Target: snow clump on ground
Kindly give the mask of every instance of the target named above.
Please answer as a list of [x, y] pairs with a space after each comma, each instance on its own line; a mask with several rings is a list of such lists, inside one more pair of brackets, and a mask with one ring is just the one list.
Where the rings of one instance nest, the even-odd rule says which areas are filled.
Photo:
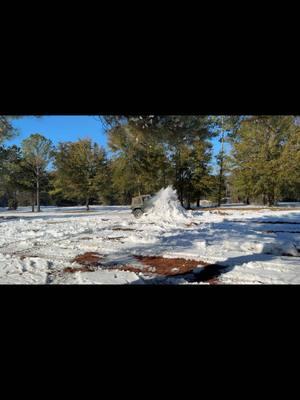
[[162, 188], [150, 201], [151, 207], [146, 212], [142, 218], [156, 222], [178, 223], [176, 222], [188, 223], [192, 216], [191, 211], [187, 211], [184, 207], [182, 207], [178, 199], [177, 192], [170, 185], [166, 188]]

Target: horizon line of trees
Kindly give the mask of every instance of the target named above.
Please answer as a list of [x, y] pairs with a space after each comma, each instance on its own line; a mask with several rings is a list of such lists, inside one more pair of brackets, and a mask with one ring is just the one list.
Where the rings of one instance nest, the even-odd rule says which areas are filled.
[[[249, 204], [254, 202], [273, 206], [278, 200], [295, 201], [300, 200], [300, 130], [298, 117], [293, 116], [174, 116], [101, 116], [100, 119], [105, 129], [111, 154], [110, 158], [105, 149], [88, 139], [83, 139], [73, 142], [61, 142], [55, 148], [50, 140], [37, 133], [31, 135], [22, 142], [20, 146], [6, 146], [2, 144], [16, 133], [13, 127], [13, 118], [0, 116], [0, 205], [14, 209], [21, 205], [32, 205], [32, 211], [40, 211], [40, 205], [71, 205], [84, 204], [88, 211], [91, 204], [129, 204], [133, 196], [149, 193], [153, 194], [163, 187], [171, 185], [176, 189], [182, 205], [189, 208], [194, 204], [200, 206], [200, 199], [207, 199], [219, 205], [226, 196], [230, 195], [233, 201], [239, 201]], [[213, 139], [221, 141], [220, 150], [216, 157], [213, 156]]]

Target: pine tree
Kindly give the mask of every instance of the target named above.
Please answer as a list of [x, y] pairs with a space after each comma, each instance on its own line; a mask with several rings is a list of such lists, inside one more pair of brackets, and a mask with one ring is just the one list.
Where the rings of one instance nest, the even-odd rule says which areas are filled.
[[7, 148], [0, 148], [0, 179], [1, 195], [6, 197], [7, 201], [13, 203], [17, 206], [21, 193], [28, 192], [31, 196], [33, 210], [34, 212], [35, 186], [35, 175], [33, 170], [24, 159], [21, 149], [15, 145]]
[[[8, 203], [10, 208], [17, 209], [17, 200], [18, 184], [17, 180], [18, 174], [20, 170], [19, 165], [20, 165], [21, 155], [20, 149], [16, 146], [6, 148], [2, 147], [0, 149], [0, 195], [6, 197]], [[14, 204], [14, 206], [11, 205]]]
[[281, 191], [283, 182], [282, 167], [288, 163], [283, 163], [283, 156], [285, 147], [290, 140], [295, 132], [295, 118], [291, 116], [260, 116], [258, 117], [248, 117], [242, 123], [235, 136], [232, 140], [233, 147], [232, 156], [232, 176], [231, 180], [236, 194], [245, 198], [246, 200], [250, 198], [255, 199], [261, 198], [263, 202], [271, 206], [281, 197]]
[[84, 202], [88, 211], [91, 200], [95, 199], [104, 202], [106, 196], [108, 196], [108, 189], [110, 185], [108, 171], [107, 158], [104, 150], [96, 144], [93, 144], [90, 139], [83, 139], [76, 142], [64, 142], [59, 144], [55, 157], [56, 175], [54, 181], [54, 190], [52, 194], [62, 193], [68, 199], [76, 199], [81, 202]]
[[127, 203], [131, 202], [131, 197], [145, 193], [153, 193], [168, 183], [168, 174], [167, 159], [164, 150], [163, 145], [156, 140], [156, 138], [130, 122], [127, 124], [115, 127], [108, 132], [108, 143], [113, 153], [112, 166], [112, 170], [113, 184], [114, 188], [119, 194], [120, 201]]
[[10, 139], [14, 136], [17, 135], [18, 131], [13, 127], [12, 122], [15, 119], [22, 118], [19, 116], [6, 116], [0, 115], [0, 144], [6, 140]]
[[[126, 202], [130, 201], [131, 196], [156, 190], [169, 184], [173, 184], [178, 192], [181, 203], [185, 202], [190, 205], [193, 194], [192, 179], [195, 167], [194, 152], [194, 143], [205, 140], [213, 135], [208, 126], [208, 117], [202, 116], [115, 116], [111, 117], [103, 117], [108, 135], [110, 146], [115, 155], [113, 163], [113, 180], [115, 187], [119, 188], [126, 198]], [[201, 163], [200, 158], [196, 162]]]
[[[0, 115], [0, 144], [4, 142], [6, 140], [8, 140], [14, 137], [14, 136], [18, 135], [19, 131], [13, 125], [14, 120], [18, 120], [24, 117], [21, 115], [15, 115], [11, 116], [5, 115]], [[35, 118], [42, 118], [42, 116], [35, 116]]]
[[[215, 132], [219, 139], [221, 146], [220, 150], [216, 157], [218, 173], [216, 179], [211, 180], [212, 186], [211, 191], [213, 200], [216, 201], [217, 205], [220, 206], [223, 198], [226, 196], [226, 191], [228, 178], [225, 173], [228, 173], [228, 155], [226, 151], [226, 144], [231, 140], [236, 137], [237, 133], [246, 117], [244, 116], [231, 115], [231, 116], [222, 115], [220, 116], [211, 116], [209, 117], [211, 129]], [[215, 185], [217, 181], [217, 188]]]
[[295, 201], [300, 201], [300, 129], [298, 124], [296, 124], [292, 127], [294, 128], [292, 134], [290, 134], [282, 153], [280, 166], [279, 179], [281, 183], [281, 191], [283, 200], [290, 201], [297, 200]]
[[212, 189], [211, 186], [211, 178], [210, 180], [211, 168], [210, 163], [212, 155], [212, 144], [208, 141], [199, 140], [194, 143], [192, 156], [193, 162], [193, 172], [191, 180], [192, 194], [192, 201], [197, 203], [197, 207], [199, 207], [201, 198], [211, 194]]

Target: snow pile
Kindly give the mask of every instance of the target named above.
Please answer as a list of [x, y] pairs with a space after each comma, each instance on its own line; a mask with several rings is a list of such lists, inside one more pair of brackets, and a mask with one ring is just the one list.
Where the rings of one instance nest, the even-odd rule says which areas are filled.
[[264, 243], [262, 246], [262, 252], [265, 254], [269, 254], [281, 256], [290, 256], [299, 257], [300, 255], [300, 245], [297, 244], [290, 241], [278, 241], [278, 240], [274, 243]]
[[144, 215], [142, 218], [156, 222], [169, 223], [175, 223], [179, 222], [184, 223], [190, 223], [189, 219], [193, 217], [190, 211], [186, 211], [181, 205], [178, 199], [176, 190], [169, 186], [160, 190], [150, 201], [151, 207]]

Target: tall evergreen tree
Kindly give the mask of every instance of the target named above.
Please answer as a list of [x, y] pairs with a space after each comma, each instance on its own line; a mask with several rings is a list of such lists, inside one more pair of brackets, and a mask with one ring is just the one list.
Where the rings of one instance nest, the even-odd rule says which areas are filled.
[[104, 150], [95, 143], [93, 144], [90, 139], [83, 139], [76, 142], [64, 142], [59, 144], [55, 157], [56, 175], [54, 182], [54, 194], [60, 192], [68, 199], [76, 199], [81, 202], [84, 202], [88, 211], [91, 200], [94, 198], [103, 202], [109, 194], [110, 183], [108, 180], [108, 168], [106, 154]]
[[168, 182], [168, 176], [167, 159], [162, 144], [157, 141], [152, 135], [143, 131], [135, 125], [130, 123], [121, 126], [117, 126], [108, 132], [108, 142], [113, 154], [112, 168], [113, 172], [113, 183], [115, 190], [119, 191], [121, 196], [127, 204], [130, 201], [132, 196], [141, 194], [147, 192], [155, 192]]
[[233, 149], [232, 154], [232, 183], [236, 194], [245, 198], [261, 198], [263, 202], [269, 205], [274, 205], [277, 199], [281, 198], [282, 178], [283, 176], [281, 172], [283, 167], [286, 163], [283, 158], [284, 150], [297, 130], [294, 116], [260, 116], [258, 117], [249, 117], [243, 121], [235, 136], [232, 140]]
[[18, 181], [18, 175], [20, 171], [20, 167], [21, 155], [20, 149], [16, 146], [5, 148], [2, 146], [0, 149], [0, 195], [6, 197], [8, 204], [11, 208], [17, 208], [17, 203]]
[[211, 166], [210, 164], [212, 156], [212, 145], [210, 141], [199, 140], [194, 143], [192, 156], [193, 164], [193, 172], [191, 180], [192, 194], [192, 201], [197, 203], [198, 208], [199, 207], [201, 198], [210, 195], [212, 191], [211, 178]]
[[31, 201], [33, 210], [34, 212], [35, 192], [35, 174], [31, 166], [24, 160], [21, 148], [14, 145], [6, 148], [2, 147], [0, 149], [0, 193], [6, 197], [8, 203], [13, 204], [17, 207], [19, 198], [22, 193], [29, 193], [31, 196]]
[[290, 134], [288, 139], [284, 147], [281, 158], [280, 170], [279, 175], [279, 179], [281, 183], [281, 191], [283, 200], [295, 200], [300, 201], [300, 129], [298, 125], [299, 124], [295, 124], [292, 134]]
[[[109, 137], [109, 144], [115, 154], [114, 167], [115, 165], [114, 182], [118, 185], [118, 181], [128, 192], [128, 201], [132, 195], [151, 190], [157, 189], [171, 183], [176, 187], [181, 203], [185, 202], [189, 205], [191, 201], [193, 191], [192, 182], [193, 171], [195, 167], [194, 152], [194, 145], [200, 141], [207, 143], [206, 139], [214, 135], [209, 129], [209, 119], [205, 116], [110, 116], [103, 117]], [[123, 180], [118, 180], [118, 173], [123, 171]], [[198, 159], [200, 165], [202, 160]]]
[[10, 139], [18, 133], [16, 129], [14, 128], [12, 123], [14, 119], [17, 119], [21, 117], [15, 116], [6, 116], [0, 115], [0, 144], [6, 140]]

